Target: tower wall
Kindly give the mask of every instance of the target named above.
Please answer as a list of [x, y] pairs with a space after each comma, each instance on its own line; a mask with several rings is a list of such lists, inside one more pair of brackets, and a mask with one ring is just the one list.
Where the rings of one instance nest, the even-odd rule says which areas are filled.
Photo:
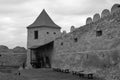
[[[60, 29], [53, 28], [49, 28], [44, 27], [40, 28], [32, 28], [28, 29], [28, 38], [27, 41], [28, 39], [27, 43], [28, 41], [27, 45], [29, 49], [30, 48], [33, 46], [40, 46], [50, 42], [53, 41], [53, 40], [61, 35]], [[34, 39], [34, 31], [38, 31], [38, 39]]]

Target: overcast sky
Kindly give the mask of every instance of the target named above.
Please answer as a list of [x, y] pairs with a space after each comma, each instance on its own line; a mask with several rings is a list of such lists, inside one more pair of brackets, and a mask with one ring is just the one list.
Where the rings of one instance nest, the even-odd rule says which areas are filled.
[[110, 9], [113, 4], [116, 3], [120, 3], [120, 0], [0, 0], [0, 45], [5, 45], [9, 47], [10, 48], [12, 48], [16, 46], [21, 46], [26, 47], [27, 39], [27, 31], [26, 27], [32, 23], [37, 17], [43, 9], [46, 9], [47, 13], [48, 13], [55, 23], [62, 27], [62, 30], [67, 30], [65, 31], [69, 32], [70, 26], [75, 25], [73, 26], [78, 27], [84, 25], [87, 17], [91, 17], [96, 13], [102, 13], [100, 12], [104, 9]]

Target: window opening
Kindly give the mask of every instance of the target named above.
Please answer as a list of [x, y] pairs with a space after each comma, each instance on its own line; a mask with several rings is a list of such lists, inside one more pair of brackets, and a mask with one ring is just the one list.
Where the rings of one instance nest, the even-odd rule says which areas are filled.
[[46, 33], [49, 34], [49, 32]]
[[98, 30], [100, 31], [96, 31], [96, 36], [102, 36], [102, 30]]
[[38, 39], [38, 31], [34, 31], [34, 39]]
[[120, 7], [120, 5], [117, 6]]
[[63, 42], [61, 42], [61, 45], [63, 45]]
[[77, 42], [79, 40], [76, 38], [74, 38], [74, 41]]
[[56, 34], [56, 32], [53, 33]]

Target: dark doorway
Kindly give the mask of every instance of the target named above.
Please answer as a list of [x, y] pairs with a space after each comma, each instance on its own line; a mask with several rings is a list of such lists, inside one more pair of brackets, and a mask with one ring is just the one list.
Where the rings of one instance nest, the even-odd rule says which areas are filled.
[[51, 66], [51, 58], [53, 50], [53, 42], [51, 42], [49, 43], [44, 45], [33, 49], [31, 49], [31, 64], [33, 68], [50, 68]]

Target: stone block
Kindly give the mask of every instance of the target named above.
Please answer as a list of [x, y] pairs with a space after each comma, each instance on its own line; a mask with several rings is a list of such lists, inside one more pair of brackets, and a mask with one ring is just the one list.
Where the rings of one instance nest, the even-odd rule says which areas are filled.
[[95, 22], [99, 20], [100, 19], [100, 15], [101, 14], [97, 13], [93, 16], [93, 22]]
[[90, 17], [89, 16], [86, 20], [86, 24], [88, 24], [92, 23], [92, 18]]
[[74, 31], [75, 29], [75, 27], [73, 26], [71, 26], [70, 32]]
[[120, 4], [114, 4], [111, 9], [111, 13], [113, 13], [117, 10], [120, 10]]
[[101, 14], [101, 18], [105, 17], [111, 14], [109, 10], [108, 9], [104, 9]]

